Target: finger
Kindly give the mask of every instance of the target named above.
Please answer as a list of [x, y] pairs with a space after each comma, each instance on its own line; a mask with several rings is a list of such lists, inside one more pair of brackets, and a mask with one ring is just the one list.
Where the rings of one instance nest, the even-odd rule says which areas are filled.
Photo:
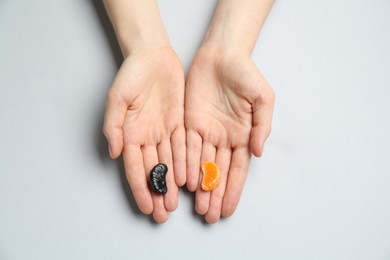
[[[199, 182], [196, 194], [195, 208], [198, 214], [202, 215], [206, 214], [209, 208], [210, 198], [210, 193], [212, 192], [206, 191], [205, 191], [201, 188], [202, 176], [199, 177]], [[214, 162], [215, 158], [216, 149], [215, 146], [210, 143], [206, 142], [204, 142], [202, 146], [201, 164], [207, 161], [209, 161]]]
[[251, 151], [254, 155], [258, 157], [262, 155], [264, 144], [269, 135], [271, 131], [272, 117], [274, 105], [274, 94], [271, 88], [268, 86], [263, 89], [261, 97], [260, 97], [254, 101], [252, 109], [253, 117], [253, 126], [251, 132], [250, 143]]
[[162, 197], [164, 197], [164, 201], [165, 209], [168, 211], [172, 211], [176, 209], [177, 208], [178, 200], [178, 190], [174, 177], [174, 170], [172, 164], [172, 153], [169, 139], [162, 141], [157, 147], [158, 154], [158, 158], [160, 163], [164, 163], [168, 166], [168, 171], [166, 177], [167, 189], [168, 189], [167, 193]]
[[[142, 149], [143, 161], [146, 172], [145, 171], [144, 176], [146, 175], [147, 180], [149, 180], [150, 176], [150, 172], [157, 163], [158, 165], [158, 156], [156, 146], [152, 145], [146, 145], [142, 147]], [[161, 223], [165, 222], [168, 218], [168, 214], [164, 206], [164, 200], [162, 195], [151, 192], [152, 199], [153, 203], [153, 216], [156, 221], [156, 222]]]
[[247, 175], [249, 166], [250, 158], [250, 151], [246, 146], [241, 148], [236, 148], [233, 152], [229, 171], [227, 184], [224, 196], [222, 207], [222, 216], [227, 217], [231, 216], [235, 210], [238, 204], [244, 185]]
[[187, 153], [186, 157], [187, 161], [187, 186], [188, 190], [193, 192], [197, 189], [198, 185], [199, 178], [200, 164], [200, 160], [202, 148], [202, 139], [200, 135], [194, 131], [188, 129], [186, 137], [187, 143]]
[[153, 206], [154, 208], [153, 213], [153, 217], [157, 223], [163, 223], [167, 221], [168, 219], [168, 213], [166, 209], [165, 209], [163, 196], [162, 196], [158, 194], [152, 193]]
[[143, 162], [142, 153], [140, 147], [135, 145], [129, 145], [124, 148], [123, 158], [125, 167], [126, 176], [132, 191], [137, 204], [143, 214], [151, 214], [153, 210], [153, 204], [152, 199], [145, 175], [145, 171]]
[[173, 158], [173, 166], [176, 184], [181, 187], [182, 186], [186, 183], [186, 142], [185, 129], [184, 127], [180, 127], [175, 130], [172, 134], [171, 139], [172, 152]]
[[111, 89], [108, 93], [106, 103], [106, 109], [104, 119], [103, 132], [109, 144], [109, 152], [112, 159], [116, 159], [121, 154], [123, 147], [123, 133], [122, 128], [124, 121], [127, 109], [127, 104], [118, 93]]
[[226, 187], [228, 174], [231, 158], [231, 148], [218, 148], [216, 153], [216, 157], [215, 161], [219, 168], [221, 175], [221, 180], [218, 186], [211, 192], [210, 203], [209, 209], [205, 217], [206, 221], [211, 224], [215, 223], [219, 220], [221, 215], [222, 203]]

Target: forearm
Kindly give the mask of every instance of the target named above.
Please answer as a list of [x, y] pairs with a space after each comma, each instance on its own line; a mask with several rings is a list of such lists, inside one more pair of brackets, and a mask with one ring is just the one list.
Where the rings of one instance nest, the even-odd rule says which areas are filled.
[[203, 46], [210, 46], [232, 50], [236, 52], [240, 52], [249, 56], [253, 49], [260, 30], [268, 14], [273, 3], [273, 0], [220, 0], [217, 7], [211, 23], [204, 39]]
[[125, 57], [130, 53], [135, 50], [143, 48], [157, 48], [170, 46], [169, 40], [160, 15], [156, 0], [104, 0], [105, 7], [115, 30], [122, 52]]

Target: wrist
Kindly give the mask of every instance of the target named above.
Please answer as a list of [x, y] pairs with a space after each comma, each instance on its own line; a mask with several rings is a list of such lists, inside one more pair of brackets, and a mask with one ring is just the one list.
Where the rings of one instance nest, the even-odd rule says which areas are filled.
[[250, 57], [252, 51], [250, 47], [240, 44], [229, 43], [228, 41], [214, 39], [212, 38], [210, 39], [205, 39], [202, 44], [200, 50], [208, 50], [223, 54], [225, 56], [237, 56]]
[[220, 0], [217, 7], [203, 43], [206, 46], [212, 46], [249, 56], [253, 49], [260, 30], [271, 7], [273, 0], [242, 0], [238, 1], [234, 0]]
[[203, 41], [202, 46], [207, 47], [223, 50], [230, 53], [235, 53], [239, 55], [250, 56], [253, 49], [256, 38], [257, 35], [250, 34], [250, 33], [240, 29], [233, 25], [229, 26], [232, 23], [224, 21], [225, 22], [218, 22], [218, 24], [212, 24], [209, 29]]
[[238, 64], [244, 60], [250, 59], [250, 56], [246, 53], [239, 50], [230, 48], [226, 48], [222, 46], [213, 44], [203, 44], [199, 49], [191, 64], [191, 70], [207, 70], [211, 71], [215, 70], [219, 71], [227, 65], [232, 64]]
[[242, 30], [238, 27], [234, 17], [232, 17], [231, 13], [227, 11], [223, 12], [217, 10], [212, 21], [203, 41], [202, 47], [211, 48], [228, 52], [231, 52], [249, 56], [251, 54], [253, 43], [254, 41]]
[[117, 36], [124, 58], [135, 52], [139, 52], [145, 50], [150, 50], [166, 48], [172, 48], [167, 34], [163, 29], [141, 28], [134, 30], [124, 30], [121, 32], [117, 32]]
[[213, 42], [207, 41], [208, 42], [203, 42], [202, 46], [198, 49], [197, 56], [201, 56], [211, 61], [211, 60], [220, 61], [226, 61], [236, 59], [250, 59], [250, 51], [239, 46], [234, 46], [221, 43], [217, 42]]
[[145, 0], [141, 1], [137, 0], [104, 0], [105, 6], [115, 31], [120, 46], [125, 59], [130, 53], [140, 49], [146, 48], [155, 49], [170, 46], [170, 43], [159, 12], [156, 0]]

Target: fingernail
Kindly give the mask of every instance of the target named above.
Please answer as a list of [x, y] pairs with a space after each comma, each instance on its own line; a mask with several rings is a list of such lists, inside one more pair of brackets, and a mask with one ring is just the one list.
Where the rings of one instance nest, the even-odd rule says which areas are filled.
[[109, 153], [111, 158], [112, 158], [112, 151], [110, 143], [108, 146]]

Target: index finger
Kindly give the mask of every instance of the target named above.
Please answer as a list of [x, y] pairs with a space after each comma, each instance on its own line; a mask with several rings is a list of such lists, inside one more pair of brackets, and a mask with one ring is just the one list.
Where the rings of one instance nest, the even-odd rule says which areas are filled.
[[222, 207], [222, 216], [227, 217], [231, 216], [234, 212], [238, 204], [244, 186], [248, 171], [250, 159], [250, 152], [248, 147], [242, 147], [234, 149], [230, 166], [228, 177], [228, 181], [226, 189], [224, 196]]

